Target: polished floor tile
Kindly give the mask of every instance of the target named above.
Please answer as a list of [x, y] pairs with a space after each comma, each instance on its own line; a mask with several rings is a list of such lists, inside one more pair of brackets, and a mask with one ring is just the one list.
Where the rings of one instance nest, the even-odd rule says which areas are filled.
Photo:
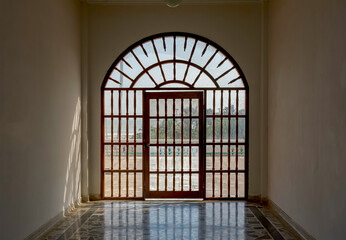
[[248, 239], [294, 239], [290, 233], [271, 215], [269, 211], [258, 205], [244, 202], [234, 201], [202, 201], [198, 202], [178, 201], [102, 201], [83, 204], [41, 238], [44, 239], [233, 239], [237, 240]]

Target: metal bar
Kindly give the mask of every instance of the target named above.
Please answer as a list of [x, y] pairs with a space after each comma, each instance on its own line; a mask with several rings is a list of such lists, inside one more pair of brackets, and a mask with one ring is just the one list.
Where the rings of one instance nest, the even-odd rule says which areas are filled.
[[[192, 135], [191, 137], [192, 131], [192, 124], [191, 119], [192, 121], [191, 117], [192, 113], [192, 101], [190, 97], [189, 102], [189, 117], [190, 115], [189, 124], [189, 142], [191, 145], [192, 141]], [[192, 176], [191, 172], [192, 156], [191, 150], [192, 150], [191, 146], [189, 146], [189, 172], [190, 170], [189, 179], [189, 191], [191, 191], [191, 182]]]
[[113, 81], [118, 84], [122, 84], [120, 82], [110, 77], [108, 79], [112, 80]]
[[[215, 56], [219, 51], [217, 50], [211, 57], [205, 65], [196, 78], [193, 83], [192, 85], [193, 87], [198, 80], [202, 73], [202, 72], [206, 72], [204, 71], [209, 64], [214, 58]], [[216, 86], [217, 84], [215, 80], [213, 80], [215, 84]]]
[[[221, 90], [220, 95], [221, 93], [220, 105], [221, 109], [219, 110], [221, 111], [220, 114], [221, 115], [220, 122], [220, 142], [224, 141], [223, 140], [223, 107], [223, 90]], [[220, 168], [222, 171], [223, 167], [223, 147], [224, 146], [220, 145]], [[220, 174], [220, 197], [222, 197], [222, 184], [223, 174]]]
[[[173, 191], [175, 191], [175, 167], [176, 169], [175, 163], [175, 159], [176, 155], [175, 154], [176, 148], [174, 145], [173, 150]], [[175, 100], [177, 99], [173, 99], [173, 144], [175, 144]]]
[[[215, 197], [215, 171], [214, 173], [215, 167], [215, 145], [212, 146], [213, 150], [213, 154], [212, 158], [213, 162], [212, 167], [213, 172], [212, 174], [213, 178], [212, 183], [212, 196]], [[215, 143], [215, 118], [213, 118], [213, 127], [212, 131], [213, 139], [213, 143]], [[215, 90], [213, 90], [213, 114], [215, 117]]]
[[131, 50], [131, 52], [135, 58], [142, 68], [143, 70], [150, 78], [154, 83], [157, 87], [157, 83], [156, 82], [149, 72], [143, 65], [134, 52]]
[[[184, 127], [183, 118], [181, 118], [181, 168], [182, 172], [184, 170], [183, 165], [184, 167], [183, 162], [184, 156], [183, 137], [184, 139], [183, 130]], [[184, 108], [183, 107], [183, 97], [181, 100], [181, 111], [180, 116], [182, 117], [183, 115]], [[181, 191], [183, 191], [183, 186], [184, 184], [183, 179], [184, 181], [183, 177], [183, 173], [181, 173]]]
[[230, 84], [236, 81], [237, 80], [243, 78], [240, 76], [230, 81], [228, 84]]
[[173, 52], [173, 63], [174, 75], [173, 79], [176, 80], [176, 36], [174, 36]]
[[[232, 146], [228, 145], [228, 197], [230, 197], [230, 168], [231, 160], [230, 162], [231, 156], [231, 147]], [[231, 118], [229, 116], [227, 121], [228, 123], [228, 143], [232, 142], [231, 141], [230, 139], [231, 133], [231, 127], [230, 122]], [[231, 92], [232, 91], [228, 90], [228, 114], [230, 114], [231, 110]]]
[[144, 171], [142, 170], [104, 170], [104, 172], [111, 172], [116, 173], [120, 172], [118, 173], [123, 172], [131, 172], [132, 174], [132, 172], [136, 173], [140, 173]]
[[165, 99], [165, 191], [167, 191], [167, 149], [168, 151], [167, 144], [167, 134], [168, 136], [167, 127], [167, 99]]
[[[111, 118], [111, 140], [112, 144], [114, 142], [113, 137], [113, 130], [114, 118]], [[111, 114], [113, 114], [113, 91], [111, 91]], [[113, 146], [111, 146], [111, 169], [113, 169]], [[113, 174], [111, 174], [111, 196], [113, 196]]]
[[229, 69], [219, 76], [220, 77], [215, 78], [215, 81], [217, 81], [224, 76], [234, 69], [235, 69], [235, 66], [233, 66], [233, 67]]
[[[133, 145], [134, 151], [133, 155], [134, 157], [133, 156], [134, 162], [134, 170], [136, 170], [137, 154], [136, 156], [137, 149], [137, 145]], [[136, 123], [137, 119], [135, 116], [134, 121], [134, 143], [136, 143]], [[137, 177], [135, 173], [134, 176], [134, 197], [136, 197], [136, 192], [137, 194], [136, 187], [136, 179]], [[136, 114], [136, 90], [134, 90], [134, 110], [134, 114]]]
[[217, 68], [219, 68], [227, 59], [227, 57], [226, 57], [218, 64]]
[[131, 81], [133, 82], [134, 80], [122, 71], [116, 67], [115, 66], [115, 70], [116, 70], [120, 73]]
[[[159, 152], [160, 148], [161, 147], [157, 146], [157, 170], [159, 170]], [[157, 121], [157, 132], [156, 130], [157, 143], [159, 143], [159, 121]], [[157, 110], [156, 112], [158, 116], [159, 114], [159, 101], [160, 100], [156, 99], [156, 105]], [[157, 191], [159, 188], [159, 175], [157, 172]]]
[[[239, 98], [238, 89], [236, 92], [236, 112], [238, 115], [238, 96]], [[236, 197], [238, 197], [238, 173], [237, 171], [236, 174]], [[238, 146], [236, 146], [236, 170], [238, 171]], [[236, 119], [236, 141], [238, 144], [238, 119]]]
[[194, 46], [193, 46], [189, 60], [187, 64], [187, 68], [186, 68], [183, 80], [184, 83], [186, 81], [186, 77], [189, 69], [189, 67], [191, 64], [191, 60], [193, 56], [197, 42], [197, 40], [195, 40]]
[[153, 40], [151, 40], [151, 42], [153, 46], [156, 57], [159, 64], [160, 69], [163, 77], [164, 81], [167, 81], [163, 70], [162, 67], [162, 63], [160, 61], [157, 51], [156, 47]]

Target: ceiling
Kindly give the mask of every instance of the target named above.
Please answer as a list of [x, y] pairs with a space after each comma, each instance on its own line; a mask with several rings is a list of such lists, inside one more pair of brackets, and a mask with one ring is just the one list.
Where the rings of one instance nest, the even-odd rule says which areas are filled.
[[[164, 4], [164, 0], [82, 0], [80, 1], [91, 3], [114, 4]], [[206, 4], [220, 4], [239, 3], [258, 3], [262, 1], [263, 0], [182, 0], [182, 5], [185, 4], [201, 5]]]

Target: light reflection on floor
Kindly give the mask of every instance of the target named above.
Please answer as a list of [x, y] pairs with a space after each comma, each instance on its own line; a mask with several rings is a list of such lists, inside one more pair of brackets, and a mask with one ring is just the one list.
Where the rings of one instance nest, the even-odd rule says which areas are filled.
[[[103, 201], [84, 204], [62, 222], [60, 223], [46, 235], [41, 239], [295, 239], [266, 211], [264, 211], [256, 205], [237, 201], [201, 201], [197, 202], [173, 201]], [[259, 220], [263, 216], [270, 224], [269, 228]], [[261, 215], [261, 217], [256, 217], [256, 213]]]

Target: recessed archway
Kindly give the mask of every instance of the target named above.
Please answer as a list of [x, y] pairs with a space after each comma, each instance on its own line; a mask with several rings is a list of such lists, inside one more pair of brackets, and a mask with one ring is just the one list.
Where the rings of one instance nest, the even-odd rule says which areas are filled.
[[248, 172], [248, 86], [244, 75], [237, 63], [225, 50], [210, 40], [193, 34], [173, 32], [175, 33], [163, 33], [145, 38], [132, 45], [118, 57], [109, 69], [102, 84], [101, 169], [101, 194], [103, 199], [142, 199], [150, 197], [192, 197], [208, 199], [247, 199]]

